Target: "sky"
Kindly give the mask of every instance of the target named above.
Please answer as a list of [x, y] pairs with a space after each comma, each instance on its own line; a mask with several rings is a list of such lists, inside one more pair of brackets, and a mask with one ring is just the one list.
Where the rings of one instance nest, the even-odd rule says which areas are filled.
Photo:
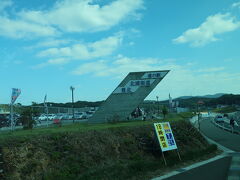
[[240, 94], [240, 88], [240, 1], [232, 0], [170, 0], [42, 0], [0, 0], [0, 104], [10, 104], [11, 88], [20, 88], [22, 93], [15, 103], [28, 104], [32, 102], [42, 103], [46, 93], [48, 102], [56, 102], [63, 103], [71, 101], [71, 95], [70, 86], [75, 87], [74, 93], [75, 101], [94, 101], [105, 100], [119, 84], [126, 75], [130, 72], [154, 70], [170, 70], [169, 74], [165, 77], [146, 99], [153, 100], [158, 96], [161, 101], [167, 99], [169, 92], [173, 98], [181, 96], [191, 96], [221, 93], [227, 93]]

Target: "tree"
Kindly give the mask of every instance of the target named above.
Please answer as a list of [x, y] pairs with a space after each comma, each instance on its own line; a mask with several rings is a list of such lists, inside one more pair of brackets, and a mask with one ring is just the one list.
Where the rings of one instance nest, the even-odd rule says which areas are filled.
[[38, 114], [39, 116], [39, 112], [35, 110], [30, 107], [25, 107], [22, 111], [20, 115], [20, 119], [19, 119], [22, 124], [25, 130], [26, 129], [32, 129], [34, 124], [36, 124], [36, 123], [33, 117], [37, 116]]
[[165, 117], [168, 113], [168, 108], [167, 110], [166, 106], [163, 106], [162, 110], [162, 114], [163, 114], [165, 120]]

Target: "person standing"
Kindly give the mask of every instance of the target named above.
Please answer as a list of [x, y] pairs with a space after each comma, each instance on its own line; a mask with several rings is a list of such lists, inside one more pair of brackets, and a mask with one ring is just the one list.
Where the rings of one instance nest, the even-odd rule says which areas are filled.
[[146, 121], [146, 113], [144, 111], [143, 116], [143, 121]]
[[233, 116], [230, 120], [231, 130], [232, 128], [232, 134], [234, 130], [234, 121]]

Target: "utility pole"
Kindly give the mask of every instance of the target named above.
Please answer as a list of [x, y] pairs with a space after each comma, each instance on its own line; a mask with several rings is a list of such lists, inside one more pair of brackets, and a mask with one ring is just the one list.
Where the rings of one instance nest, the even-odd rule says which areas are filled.
[[200, 120], [201, 116], [200, 113], [201, 115], [200, 110], [200, 105], [203, 105], [205, 103], [202, 101], [198, 101], [197, 104], [197, 108], [198, 122], [198, 128], [200, 132]]
[[198, 128], [200, 132], [200, 118], [199, 120], [200, 116], [199, 107], [199, 103], [197, 103], [197, 110], [198, 124]]
[[160, 113], [159, 111], [160, 111], [159, 107], [159, 103], [158, 98], [160, 97], [156, 96], [157, 100], [158, 110], [158, 117]]
[[74, 118], [75, 120], [74, 115], [74, 92], [75, 88], [72, 86], [70, 86], [70, 89], [72, 93], [72, 110], [73, 120], [73, 124], [74, 122]]

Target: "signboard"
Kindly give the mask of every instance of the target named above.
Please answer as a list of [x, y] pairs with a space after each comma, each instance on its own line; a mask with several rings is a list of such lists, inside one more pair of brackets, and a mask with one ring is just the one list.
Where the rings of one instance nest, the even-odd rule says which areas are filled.
[[177, 146], [171, 129], [170, 124], [169, 122], [165, 122], [161, 123], [154, 123], [155, 130], [158, 138], [161, 149], [163, 152], [166, 151], [177, 149]]
[[126, 93], [131, 93], [135, 92], [141, 87], [147, 87], [151, 86], [151, 84], [156, 80], [154, 79], [148, 79], [144, 80], [140, 79], [141, 80], [131, 80], [127, 83], [126, 83], [124, 87], [118, 86], [120, 87], [118, 87], [114, 90], [113, 94]]
[[158, 72], [149, 72], [145, 73], [142, 77], [142, 79], [151, 79], [162, 78], [168, 73], [166, 72], [162, 71], [164, 72], [160, 71]]

